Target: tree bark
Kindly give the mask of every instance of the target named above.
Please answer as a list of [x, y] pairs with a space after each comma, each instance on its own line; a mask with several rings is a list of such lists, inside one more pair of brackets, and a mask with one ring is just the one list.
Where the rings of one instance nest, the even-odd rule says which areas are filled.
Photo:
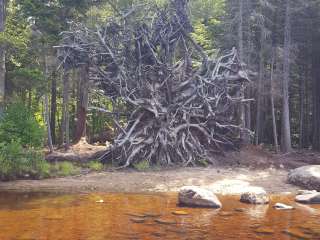
[[86, 125], [87, 115], [88, 103], [89, 83], [89, 78], [88, 74], [89, 70], [87, 65], [81, 68], [79, 90], [78, 98], [77, 119], [77, 124], [75, 138], [75, 142], [78, 142], [82, 137], [86, 137]]
[[320, 71], [320, 59], [319, 55], [314, 57], [313, 66], [313, 72], [314, 70], [313, 77], [313, 85], [312, 83], [313, 91], [313, 128], [312, 145], [314, 150], [320, 150], [320, 130], [319, 126], [320, 118], [320, 93], [319, 95], [320, 89], [320, 81], [319, 77]]
[[[239, 54], [240, 63], [243, 64], [244, 58], [244, 36], [243, 27], [244, 23], [243, 18], [244, 0], [239, 0], [239, 16], [238, 35], [239, 40], [238, 44]], [[250, 136], [248, 132], [249, 131], [243, 130], [247, 127], [246, 118], [246, 106], [243, 102], [240, 107], [240, 125], [241, 123], [240, 137], [243, 142], [243, 143], [248, 144], [250, 141]], [[240, 93], [240, 97], [244, 97], [245, 93], [245, 88], [243, 84], [241, 87]]]
[[[305, 82], [305, 109], [304, 134], [303, 140], [304, 148], [309, 148], [310, 146], [310, 126], [312, 126], [312, 120], [310, 112], [312, 112], [312, 102], [310, 98], [311, 95], [312, 97], [312, 93], [310, 93], [310, 86], [312, 83], [312, 61], [310, 61], [308, 65], [308, 77], [306, 81]], [[312, 55], [310, 52], [310, 56]]]
[[50, 124], [52, 136], [52, 141], [54, 145], [56, 142], [56, 131], [55, 133], [56, 127], [56, 121], [57, 103], [57, 83], [56, 74], [53, 74], [53, 76], [51, 82], [51, 111]]
[[63, 107], [62, 126], [62, 145], [66, 148], [64, 149], [68, 149], [70, 145], [70, 128], [69, 124], [70, 119], [69, 114], [69, 91], [70, 73], [66, 71], [63, 74]]
[[290, 152], [292, 147], [291, 142], [290, 117], [289, 100], [289, 89], [290, 67], [290, 57], [291, 37], [291, 33], [290, 0], [286, 0], [286, 8], [285, 27], [284, 50], [284, 62], [283, 71], [282, 102], [282, 121], [281, 148], [284, 153]]
[[[53, 145], [51, 131], [50, 121], [49, 104], [48, 94], [46, 90], [44, 98], [44, 108], [45, 106], [44, 113], [44, 118], [46, 123], [47, 129], [48, 146], [51, 153], [52, 153], [54, 149], [53, 150]], [[45, 53], [44, 56], [44, 67], [45, 77], [46, 81], [47, 81], [49, 73], [48, 68], [47, 57]]]
[[[320, 39], [320, 34], [313, 30], [312, 35], [312, 50], [313, 48], [312, 57], [312, 146], [313, 150], [320, 151], [320, 130], [319, 126], [320, 118], [320, 62], [320, 49], [318, 45], [317, 44], [319, 43]], [[312, 29], [314, 29], [319, 26], [318, 25], [317, 21], [313, 19]], [[315, 17], [319, 15], [318, 14], [314, 12], [313, 17], [312, 19], [317, 18]]]
[[52, 139], [51, 129], [50, 124], [50, 119], [49, 106], [49, 102], [48, 95], [46, 92], [44, 98], [45, 114], [44, 112], [47, 129], [48, 143], [48, 146], [51, 154], [54, 151]]
[[[4, 44], [0, 44], [0, 112], [2, 112], [4, 107], [5, 95], [5, 87], [6, 69], [6, 56], [5, 58], [6, 53]], [[0, 33], [5, 31], [5, 0], [0, 0]]]
[[263, 54], [264, 48], [265, 36], [264, 31], [265, 31], [263, 26], [261, 26], [260, 43], [259, 63], [259, 72], [258, 83], [257, 100], [256, 119], [256, 128], [255, 139], [255, 143], [257, 146], [260, 142], [262, 134], [262, 122], [261, 124], [262, 118], [262, 98], [264, 71], [264, 52]]
[[279, 152], [278, 139], [277, 129], [275, 112], [274, 95], [274, 68], [276, 53], [275, 54], [275, 50], [273, 47], [272, 54], [271, 66], [270, 83], [270, 89], [271, 107], [272, 118], [273, 132], [273, 136], [275, 148], [276, 153], [278, 153]]
[[[251, 53], [254, 52], [253, 43], [253, 33], [249, 30], [247, 34], [247, 40], [248, 52], [246, 57], [246, 61], [248, 66], [252, 66], [251, 65], [252, 58]], [[250, 102], [245, 105], [246, 115], [245, 113], [246, 121], [246, 128], [250, 130], [252, 130], [252, 106], [251, 102]], [[251, 84], [249, 85], [248, 85], [245, 92], [245, 96], [246, 98], [251, 99], [253, 94], [252, 93], [252, 84]], [[252, 8], [252, 4], [250, 0], [246, 0], [245, 3], [245, 9], [248, 9], [249, 13], [250, 12]], [[251, 137], [250, 138], [250, 140], [253, 140]]]
[[[306, 90], [305, 87], [306, 87], [304, 78], [301, 78], [300, 81], [300, 93], [299, 91], [300, 97], [300, 109], [299, 134], [299, 148], [302, 149], [304, 148], [305, 132], [305, 95]], [[308, 75], [308, 67], [306, 64], [306, 78]]]

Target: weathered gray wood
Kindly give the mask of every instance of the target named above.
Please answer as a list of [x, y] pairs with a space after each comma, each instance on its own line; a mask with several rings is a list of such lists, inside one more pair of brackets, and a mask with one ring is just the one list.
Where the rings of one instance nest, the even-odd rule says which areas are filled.
[[134, 17], [139, 8], [134, 8], [127, 14], [110, 19], [106, 25], [91, 29], [76, 23], [69, 32], [63, 33], [64, 40], [59, 47], [61, 65], [66, 69], [81, 68], [88, 63], [90, 80], [94, 82], [112, 102], [122, 103], [129, 113], [127, 124], [123, 127], [116, 118], [112, 119], [119, 130], [113, 145], [102, 158], [106, 161], [113, 160], [121, 167], [126, 167], [136, 162], [143, 161], [166, 165], [176, 164], [193, 165], [204, 160], [209, 161], [214, 153], [223, 153], [226, 148], [235, 148], [240, 140], [238, 132], [247, 130], [239, 124], [233, 111], [248, 101], [239, 92], [242, 86], [248, 82], [247, 74], [242, 69], [237, 50], [235, 49], [217, 59], [211, 58], [191, 37], [192, 28], [188, 17], [187, 0], [174, 0], [170, 8], [159, 10], [155, 8], [143, 9], [138, 12], [139, 18]]

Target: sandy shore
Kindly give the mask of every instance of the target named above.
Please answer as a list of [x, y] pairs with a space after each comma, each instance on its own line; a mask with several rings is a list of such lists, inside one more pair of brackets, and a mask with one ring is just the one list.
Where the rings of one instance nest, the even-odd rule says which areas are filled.
[[251, 170], [244, 168], [180, 168], [167, 170], [140, 172], [129, 170], [117, 172], [112, 172], [92, 173], [85, 175], [61, 178], [38, 180], [22, 180], [10, 182], [0, 182], [0, 191], [37, 192], [59, 192], [66, 193], [89, 192], [125, 192], [129, 193], [146, 192], [176, 192], [180, 187], [191, 185], [199, 186], [211, 189], [216, 193], [225, 194], [238, 194], [253, 186], [264, 188], [269, 193], [273, 193], [296, 192], [298, 188], [287, 183], [287, 177], [288, 171], [270, 168], [262, 170]]

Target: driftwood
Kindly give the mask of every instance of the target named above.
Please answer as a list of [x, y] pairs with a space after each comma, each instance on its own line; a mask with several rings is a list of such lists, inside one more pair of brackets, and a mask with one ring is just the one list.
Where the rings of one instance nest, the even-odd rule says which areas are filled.
[[100, 158], [100, 157], [104, 155], [106, 147], [109, 147], [109, 143], [107, 141], [106, 146], [92, 145], [87, 142], [85, 138], [81, 138], [79, 142], [77, 144], [70, 146], [67, 150], [63, 148], [64, 149], [58, 149], [46, 155], [45, 159], [50, 162], [57, 162], [68, 161], [78, 163], [85, 163], [92, 160], [96, 160]]
[[188, 15], [187, 0], [172, 0], [168, 6], [160, 9], [154, 6], [149, 9], [138, 7], [132, 9], [126, 13], [109, 19], [105, 26], [99, 26], [95, 29], [90, 29], [81, 24], [73, 24], [70, 31], [63, 33], [63, 41], [59, 47], [59, 57], [62, 65], [66, 70], [79, 67], [87, 63], [90, 67], [90, 78], [106, 97], [122, 103], [126, 108], [128, 114], [127, 123], [124, 127], [114, 118], [119, 130], [113, 145], [101, 158], [105, 161], [112, 161], [121, 167], [126, 167], [139, 161], [148, 161], [153, 164], [169, 165], [176, 164], [193, 165], [200, 161], [210, 160], [214, 153], [222, 153], [225, 149], [234, 147], [239, 140], [240, 125], [236, 113], [238, 108], [247, 101], [237, 93], [248, 80], [246, 73], [242, 70], [236, 49], [216, 59], [209, 57], [190, 35], [192, 28]]

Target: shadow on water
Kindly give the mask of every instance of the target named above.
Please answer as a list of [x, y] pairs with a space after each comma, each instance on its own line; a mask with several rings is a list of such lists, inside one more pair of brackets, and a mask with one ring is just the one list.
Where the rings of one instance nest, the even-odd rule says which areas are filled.
[[[306, 206], [293, 203], [293, 196], [273, 196], [271, 206], [253, 206], [240, 203], [238, 197], [220, 197], [224, 206], [221, 210], [180, 208], [176, 206], [177, 198], [176, 194], [108, 194], [104, 193], [67, 195], [36, 193], [29, 194], [21, 193], [0, 193], [0, 240], [28, 240], [37, 239], [44, 240], [59, 239], [74, 240], [137, 239], [143, 239], [147, 240], [158, 239], [236, 239], [240, 240], [245, 239], [320, 239], [320, 205]], [[293, 205], [296, 210], [284, 211], [279, 211], [272, 208], [272, 203], [279, 202]]]

